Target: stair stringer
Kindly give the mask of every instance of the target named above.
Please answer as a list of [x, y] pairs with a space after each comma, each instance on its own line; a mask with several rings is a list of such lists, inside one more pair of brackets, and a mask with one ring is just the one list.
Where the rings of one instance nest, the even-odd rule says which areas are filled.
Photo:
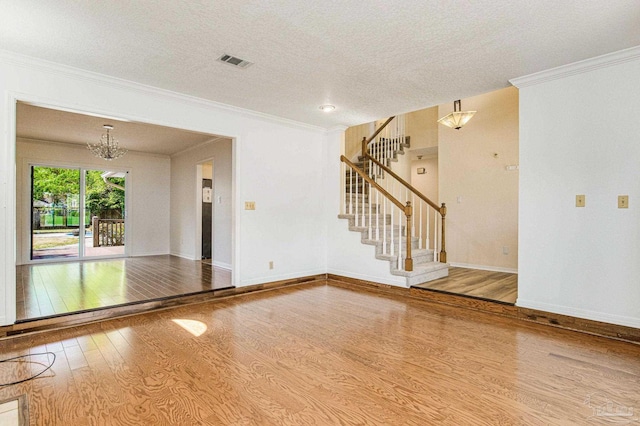
[[406, 278], [402, 276], [392, 275], [389, 262], [382, 262], [376, 258], [376, 245], [362, 244], [362, 234], [358, 232], [345, 232], [345, 222], [335, 216], [329, 224], [328, 232], [332, 240], [332, 248], [327, 254], [327, 264], [332, 266], [328, 268], [328, 273], [362, 280], [406, 288], [408, 287]]

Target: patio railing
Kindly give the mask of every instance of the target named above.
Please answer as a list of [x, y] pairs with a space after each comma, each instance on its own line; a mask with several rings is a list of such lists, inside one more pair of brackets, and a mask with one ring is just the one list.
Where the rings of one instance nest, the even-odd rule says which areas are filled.
[[101, 219], [96, 216], [92, 217], [93, 247], [116, 246], [120, 246], [124, 245], [125, 228], [124, 223], [124, 219]]

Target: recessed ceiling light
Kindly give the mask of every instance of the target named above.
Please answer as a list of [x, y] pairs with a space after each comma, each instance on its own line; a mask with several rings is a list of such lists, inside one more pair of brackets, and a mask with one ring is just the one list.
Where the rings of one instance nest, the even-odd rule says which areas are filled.
[[326, 112], [330, 112], [334, 110], [335, 110], [335, 106], [328, 104], [324, 104], [326, 105], [322, 105], [318, 108], [322, 111]]

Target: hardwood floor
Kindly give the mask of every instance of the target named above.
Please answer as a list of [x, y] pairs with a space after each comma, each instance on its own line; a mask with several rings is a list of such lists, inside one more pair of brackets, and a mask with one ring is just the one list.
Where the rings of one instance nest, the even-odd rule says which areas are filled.
[[[171, 309], [73, 328], [0, 341], [0, 359], [48, 350], [58, 355], [54, 366], [45, 376], [19, 385], [0, 387], [0, 401], [27, 393], [31, 424], [104, 425], [137, 424], [286, 425], [380, 424], [384, 425], [607, 424], [612, 420], [637, 420], [640, 409], [640, 346], [532, 324], [468, 310], [439, 305], [407, 297], [385, 295], [321, 284], [304, 285]], [[4, 383], [40, 370], [42, 365], [0, 365], [0, 382]]]
[[450, 293], [459, 294], [514, 304], [517, 298], [517, 274], [500, 272], [487, 271], [454, 267], [449, 268], [449, 276], [444, 278], [425, 283], [413, 287], [442, 291]]
[[16, 267], [17, 295], [17, 320], [21, 321], [148, 300], [158, 299], [231, 287], [231, 275], [230, 271], [174, 256], [165, 255], [117, 259], [26, 265]]

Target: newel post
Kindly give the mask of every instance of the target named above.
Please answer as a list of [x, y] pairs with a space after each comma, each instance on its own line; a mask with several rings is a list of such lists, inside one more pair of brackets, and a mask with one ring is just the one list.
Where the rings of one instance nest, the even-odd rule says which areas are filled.
[[405, 207], [404, 212], [406, 216], [406, 253], [405, 263], [404, 267], [405, 271], [413, 271], [413, 261], [411, 253], [412, 238], [411, 229], [411, 224], [412, 210], [411, 201], [407, 201]]
[[98, 247], [100, 246], [99, 231], [99, 217], [97, 216], [93, 216], [92, 219], [92, 229], [93, 243], [93, 247]]
[[439, 259], [441, 263], [446, 263], [447, 259], [445, 239], [445, 218], [447, 209], [445, 203], [442, 203], [440, 208], [441, 220], [441, 248], [440, 255]]
[[366, 142], [367, 138], [365, 137], [363, 137], [361, 144], [362, 144], [361, 148], [361, 152], [363, 157], [366, 156], [367, 152], [367, 144]]

